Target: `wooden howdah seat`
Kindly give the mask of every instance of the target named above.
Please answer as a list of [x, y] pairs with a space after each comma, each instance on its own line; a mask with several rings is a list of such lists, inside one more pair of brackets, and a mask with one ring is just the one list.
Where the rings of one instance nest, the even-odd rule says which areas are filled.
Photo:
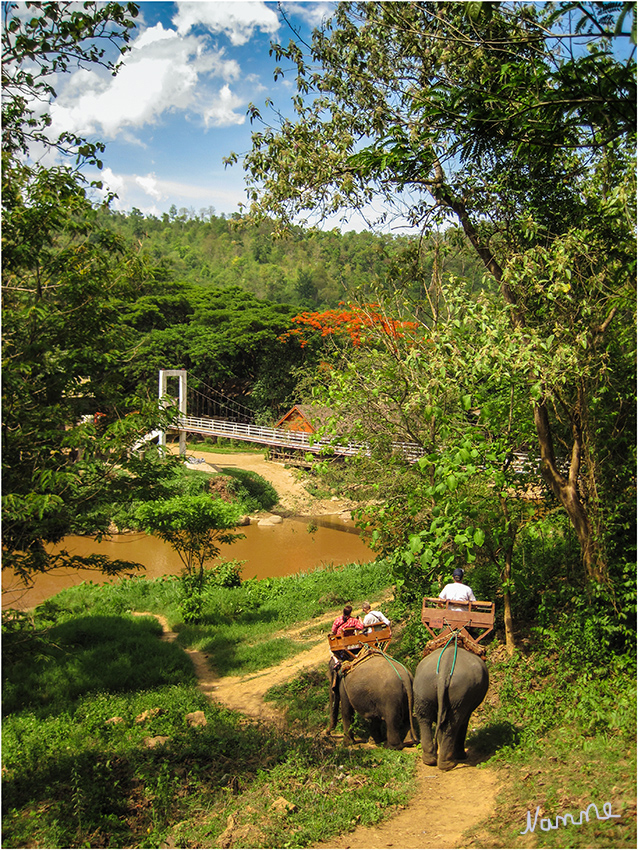
[[391, 627], [379, 622], [366, 628], [365, 633], [353, 628], [343, 629], [341, 633], [337, 635], [330, 634], [328, 637], [330, 649], [333, 653], [342, 652], [351, 658], [355, 658], [362, 646], [375, 647], [385, 651], [391, 637]]
[[[444, 645], [446, 639], [456, 632], [467, 646], [474, 651], [482, 650], [476, 654], [484, 654], [484, 649], [478, 645], [493, 630], [495, 603], [490, 601], [476, 601], [465, 603], [437, 598], [424, 597], [423, 602], [421, 620], [434, 639], [427, 644], [424, 654], [434, 649]], [[467, 628], [473, 629], [474, 634], [468, 633]], [[462, 606], [463, 610], [451, 610]]]

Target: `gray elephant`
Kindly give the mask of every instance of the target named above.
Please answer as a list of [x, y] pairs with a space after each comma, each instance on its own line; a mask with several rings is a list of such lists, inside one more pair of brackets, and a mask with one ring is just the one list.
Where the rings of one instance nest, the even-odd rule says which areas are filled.
[[[384, 654], [374, 653], [355, 663], [345, 676], [340, 675], [330, 690], [330, 717], [329, 734], [336, 727], [340, 705], [345, 741], [353, 744], [350, 728], [355, 711], [371, 723], [371, 735], [377, 744], [384, 742], [383, 722], [386, 728], [387, 746], [394, 749], [401, 749], [408, 730], [412, 729], [413, 739], [417, 739], [412, 726], [412, 674], [399, 662]], [[333, 671], [333, 662], [331, 658], [330, 675]]]
[[[470, 715], [483, 701], [489, 687], [489, 675], [484, 661], [473, 653], [451, 644], [443, 652], [435, 651], [420, 662], [414, 675], [414, 713], [420, 728], [423, 762], [428, 765], [436, 765], [442, 770], [449, 770], [466, 758], [465, 739]], [[434, 738], [432, 734], [432, 724], [436, 724]]]

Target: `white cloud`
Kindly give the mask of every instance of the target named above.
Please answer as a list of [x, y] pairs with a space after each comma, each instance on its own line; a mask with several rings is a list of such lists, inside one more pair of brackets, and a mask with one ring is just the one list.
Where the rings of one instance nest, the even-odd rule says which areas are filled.
[[293, 14], [303, 19], [312, 27], [318, 27], [322, 24], [324, 20], [332, 16], [336, 10], [336, 2], [283, 2], [283, 9], [285, 13]]
[[233, 95], [228, 85], [224, 85], [221, 89], [210, 107], [205, 111], [204, 115], [205, 121], [207, 126], [228, 126], [232, 124], [240, 125], [244, 123], [246, 118], [245, 114], [237, 114], [233, 110], [241, 106], [243, 102], [239, 97]]
[[[126, 192], [127, 181], [123, 176], [115, 174], [110, 167], [106, 167], [96, 175], [91, 175], [91, 177], [102, 182], [104, 188], [95, 190], [97, 196], [104, 201], [109, 193], [115, 193], [120, 199]], [[117, 199], [112, 203], [116, 208], [120, 208]]]
[[167, 39], [174, 39], [176, 34], [174, 30], [165, 30], [160, 21], [156, 26], [148, 28], [138, 36], [132, 44], [133, 50], [140, 50], [155, 42]]
[[114, 173], [110, 168], [106, 168], [98, 175], [105, 187], [96, 194], [103, 199], [109, 191], [116, 193], [117, 197], [112, 203], [113, 209], [122, 211], [137, 208], [147, 215], [159, 215], [173, 204], [180, 208], [194, 204], [201, 206], [213, 206], [220, 210], [229, 213], [237, 211], [238, 204], [245, 200], [242, 181], [240, 177], [233, 180], [226, 174], [224, 181], [189, 183], [160, 178], [154, 172], [144, 175]]
[[134, 178], [136, 183], [142, 188], [144, 192], [159, 201], [160, 201], [165, 197], [158, 185], [158, 181], [154, 174], [150, 174], [144, 177], [139, 175]]
[[[144, 31], [132, 44], [133, 49], [127, 54], [116, 76], [104, 76], [96, 70], [79, 70], [65, 78], [65, 85], [56, 101], [51, 105], [52, 134], [69, 131], [84, 135], [97, 133], [107, 140], [128, 132], [130, 142], [130, 131], [147, 125], [156, 124], [164, 113], [172, 111], [190, 111], [201, 115], [205, 125], [226, 126], [243, 123], [245, 117], [232, 111], [246, 103], [231, 93], [228, 82], [240, 78], [241, 72], [237, 61], [224, 58], [224, 50], [208, 51], [201, 37], [179, 35], [176, 30], [166, 29], [160, 23]], [[220, 78], [227, 83], [215, 96], [209, 92], [209, 79]]]
[[173, 20], [180, 34], [187, 34], [194, 26], [203, 26], [216, 33], [224, 33], [235, 46], [243, 45], [250, 39], [256, 29], [266, 33], [274, 34], [280, 28], [277, 13], [262, 2], [243, 2], [243, 0], [222, 1], [215, 2], [177, 2], [178, 11]]

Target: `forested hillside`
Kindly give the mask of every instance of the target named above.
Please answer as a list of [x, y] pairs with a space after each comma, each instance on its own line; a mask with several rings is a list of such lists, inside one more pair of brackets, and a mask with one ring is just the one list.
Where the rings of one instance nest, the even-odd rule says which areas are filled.
[[135, 301], [122, 305], [121, 320], [138, 340], [136, 355], [123, 370], [129, 390], [155, 386], [159, 368], [187, 368], [190, 386], [201, 389], [203, 394], [213, 389], [250, 407], [258, 420], [270, 423], [301, 398], [297, 386], [304, 373], [316, 364], [323, 348], [320, 339], [301, 346], [294, 336], [284, 336], [297, 312], [330, 309], [351, 301], [375, 301], [391, 292], [401, 291], [412, 299], [421, 299], [424, 291], [452, 273], [466, 278], [470, 291], [480, 289], [482, 272], [462, 233], [455, 227], [421, 240], [405, 236], [377, 235], [367, 232], [311, 231], [294, 227], [287, 236], [277, 238], [270, 223], [249, 224], [236, 217], [216, 216], [212, 210], [172, 210], [160, 219], [134, 210], [128, 215], [104, 209], [97, 210], [91, 225], [94, 234], [126, 243], [140, 270], [140, 288]]
[[466, 276], [475, 286], [479, 286], [483, 270], [461, 232], [455, 227], [421, 240], [411, 236], [396, 236], [353, 231], [292, 229], [287, 236], [276, 238], [274, 223], [247, 224], [238, 217], [216, 216], [213, 209], [172, 209], [160, 218], [144, 215], [136, 208], [129, 214], [102, 210], [98, 218], [98, 226], [113, 231], [131, 242], [141, 258], [153, 266], [157, 279], [224, 288], [238, 286], [261, 299], [288, 304], [304, 310], [330, 307], [378, 287], [396, 289], [397, 264], [403, 266], [403, 287], [414, 297], [420, 297], [420, 287], [431, 284], [432, 276], [452, 274]]

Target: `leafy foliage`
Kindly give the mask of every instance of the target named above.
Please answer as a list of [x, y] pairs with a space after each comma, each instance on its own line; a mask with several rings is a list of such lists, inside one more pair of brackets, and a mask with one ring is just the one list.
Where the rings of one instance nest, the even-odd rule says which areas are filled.
[[[51, 124], [50, 114], [32, 108], [34, 100], [46, 101], [57, 96], [52, 82], [57, 74], [66, 72], [70, 68], [99, 64], [116, 73], [116, 62], [111, 59], [113, 47], [118, 60], [127, 50], [138, 8], [136, 3], [104, 3], [86, 2], [80, 10], [71, 2], [26, 2], [25, 7], [28, 14], [23, 14], [18, 3], [8, 2], [3, 5], [2, 38], [2, 91], [2, 156], [14, 157], [18, 153], [26, 154], [35, 142], [102, 166], [98, 158], [105, 146], [100, 143], [92, 143], [67, 131], [55, 140], [46, 131]], [[10, 160], [3, 160], [3, 167]]]
[[[182, 208], [157, 217], [134, 210], [129, 214], [104, 210], [97, 212], [100, 226], [120, 238], [137, 243], [140, 259], [153, 269], [159, 288], [165, 289], [175, 282], [191, 284], [204, 289], [231, 289], [238, 287], [259, 299], [311, 311], [335, 306], [355, 289], [367, 286], [371, 280], [383, 282], [394, 277], [394, 266], [415, 244], [413, 237], [350, 231], [318, 230], [294, 227], [289, 235], [281, 238], [276, 235], [274, 221], [251, 224], [236, 216], [228, 218], [209, 208], [199, 210]], [[465, 273], [480, 285], [481, 270], [458, 231], [452, 232], [417, 242], [426, 274], [437, 262], [442, 271], [456, 274]], [[171, 310], [170, 297], [165, 308]]]
[[[455, 219], [486, 270], [484, 286], [492, 295], [492, 312], [481, 332], [504, 339], [500, 317], [507, 311], [511, 339], [506, 340], [516, 411], [526, 423], [525, 442], [537, 444], [543, 478], [573, 523], [589, 580], [607, 585], [612, 599], [609, 515], [616, 512], [616, 485], [607, 489], [620, 467], [608, 464], [614, 433], [635, 435], [635, 417], [625, 406], [612, 375], [620, 375], [634, 410], [635, 320], [634, 286], [635, 248], [631, 210], [634, 206], [635, 64], [630, 32], [623, 28], [636, 9], [617, 4], [522, 4], [340, 3], [331, 19], [313, 33], [309, 59], [300, 41], [273, 47], [277, 60], [286, 59], [296, 70], [295, 118], [254, 132], [252, 152], [243, 160], [248, 176], [249, 220], [275, 216], [283, 231], [307, 211], [320, 219], [343, 209], [364, 209], [373, 200], [385, 203], [385, 218], [398, 212], [424, 231]], [[440, 278], [433, 273], [430, 287], [418, 302], [408, 306], [398, 290], [392, 315], [403, 320], [421, 316], [424, 326], [434, 329], [440, 317]], [[376, 351], [358, 363], [374, 409]], [[403, 380], [403, 405], [430, 387]], [[627, 445], [630, 461], [622, 466], [623, 491], [632, 486], [634, 450]], [[376, 436], [373, 421], [369, 416], [358, 421], [362, 436]], [[252, 119], [266, 123], [255, 108]], [[489, 409], [488, 394], [480, 400]]]
[[[136, 7], [117, 4], [86, 4], [81, 12], [70, 3], [28, 3], [32, 16], [21, 15], [15, 3], [3, 6], [3, 284], [3, 568], [15, 569], [24, 578], [57, 565], [76, 566], [80, 563], [65, 553], [54, 559], [45, 547], [71, 533], [104, 533], [109, 522], [104, 505], [118, 501], [128, 503], [140, 485], [151, 498], [164, 484], [153, 455], [131, 456], [130, 449], [147, 433], [172, 415], [122, 387], [121, 364], [131, 357], [137, 342], [121, 321], [121, 303], [136, 298], [141, 270], [121, 240], [95, 226], [95, 218], [82, 177], [67, 166], [43, 167], [27, 158], [32, 142], [96, 163], [100, 147], [68, 134], [53, 140], [46, 136], [47, 117], [32, 109], [34, 99], [56, 97], [50, 80], [73, 64], [99, 62], [114, 67], [99, 43], [126, 47]], [[125, 565], [94, 557], [82, 564], [117, 572]]]

